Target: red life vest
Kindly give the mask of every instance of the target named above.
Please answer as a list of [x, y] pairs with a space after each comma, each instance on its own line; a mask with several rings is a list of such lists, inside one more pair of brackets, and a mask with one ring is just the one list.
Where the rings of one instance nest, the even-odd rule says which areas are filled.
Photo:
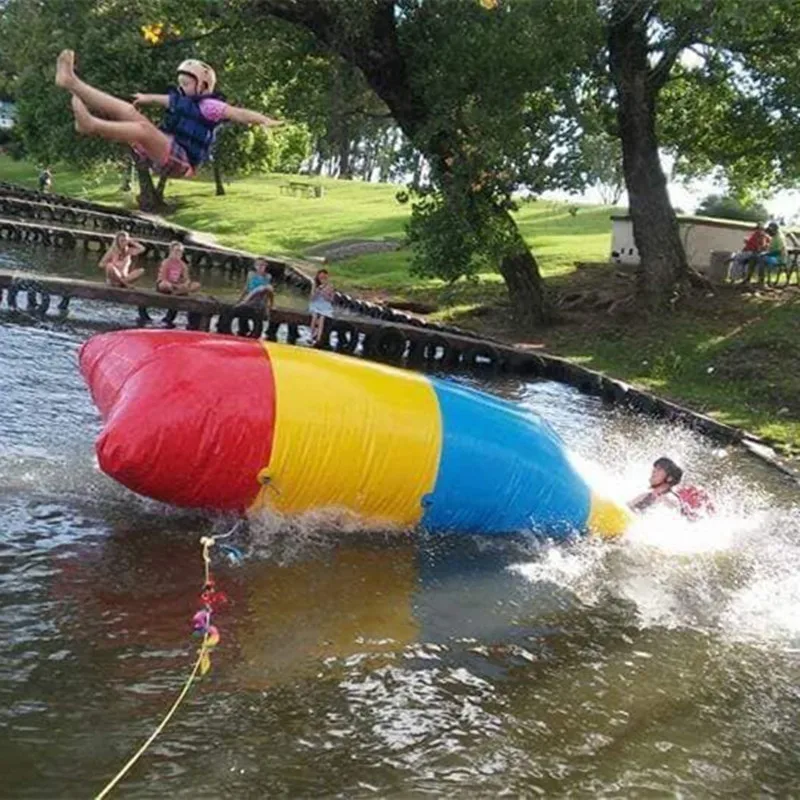
[[681, 513], [690, 520], [695, 521], [704, 516], [713, 515], [716, 511], [715, 507], [708, 493], [704, 490], [696, 486], [690, 485], [687, 485], [676, 488], [673, 492], [680, 502]]

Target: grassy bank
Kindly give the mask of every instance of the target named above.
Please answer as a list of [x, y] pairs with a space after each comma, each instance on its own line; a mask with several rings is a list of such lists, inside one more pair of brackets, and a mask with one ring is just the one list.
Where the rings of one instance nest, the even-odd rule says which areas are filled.
[[[462, 282], [453, 287], [410, 276], [408, 250], [365, 255], [332, 264], [331, 269], [337, 286], [389, 300], [411, 299], [437, 306], [435, 316], [477, 331], [545, 348], [785, 444], [800, 453], [800, 294], [797, 289], [744, 293], [733, 287], [687, 299], [673, 314], [656, 324], [644, 322], [619, 300], [631, 294], [632, 276], [609, 265], [576, 269], [576, 262], [603, 262], [610, 248], [609, 207], [583, 207], [572, 217], [566, 204], [541, 201], [528, 203], [516, 214], [521, 230], [534, 251], [555, 296], [590, 301], [562, 306], [559, 323], [528, 340], [510, 322], [503, 286], [497, 275], [482, 275], [477, 283]], [[240, 179], [230, 185], [226, 197], [216, 198], [209, 180], [170, 183], [166, 199], [176, 207], [169, 220], [216, 235], [222, 243], [263, 253], [301, 255], [310, 248], [344, 239], [402, 238], [408, 209], [395, 201], [396, 187], [321, 179], [326, 196], [312, 200], [281, 195], [285, 175]], [[91, 184], [75, 172], [56, 170], [55, 190], [104, 202], [132, 204], [134, 199], [118, 192], [118, 175]], [[35, 186], [36, 171], [29, 165], [0, 157], [0, 178]]]
[[[314, 178], [326, 191], [322, 198], [312, 199], [281, 195], [280, 186], [298, 176], [269, 175], [238, 179], [226, 187], [227, 195], [216, 198], [213, 183], [207, 176], [191, 181], [173, 181], [167, 185], [166, 200], [176, 208], [169, 216], [170, 221], [213, 234], [224, 244], [257, 252], [301, 256], [310, 248], [342, 240], [403, 239], [408, 207], [395, 201], [398, 186]], [[539, 201], [526, 203], [517, 216], [522, 233], [540, 258], [544, 275], [559, 275], [571, 271], [576, 260], [603, 260], [610, 249], [609, 207], [585, 206], [571, 217], [567, 204]], [[392, 290], [402, 295], [417, 290], [435, 290], [442, 282], [414, 278], [408, 273], [409, 255], [406, 249], [395, 252], [366, 255], [335, 264], [337, 285], [347, 289]], [[112, 202], [133, 207], [133, 196], [119, 192], [119, 175], [111, 174], [97, 181], [89, 181], [76, 171], [55, 169], [53, 190], [101, 202]], [[32, 165], [0, 156], [0, 178], [35, 187], [37, 171]], [[491, 285], [499, 282], [498, 275], [488, 274], [480, 277]]]

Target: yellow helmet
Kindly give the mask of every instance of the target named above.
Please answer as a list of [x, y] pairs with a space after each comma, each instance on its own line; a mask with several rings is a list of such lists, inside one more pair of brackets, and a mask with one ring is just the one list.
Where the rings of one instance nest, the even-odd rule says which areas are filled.
[[213, 93], [216, 82], [216, 74], [212, 67], [201, 61], [194, 59], [186, 59], [178, 67], [177, 72], [187, 74], [193, 77], [198, 81], [198, 89], [202, 83], [206, 84], [208, 93]]

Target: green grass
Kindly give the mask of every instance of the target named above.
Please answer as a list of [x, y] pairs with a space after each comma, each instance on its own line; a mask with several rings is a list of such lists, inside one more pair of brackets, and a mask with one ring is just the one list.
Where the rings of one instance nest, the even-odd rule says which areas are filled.
[[[656, 325], [620, 321], [601, 312], [585, 312], [541, 333], [540, 342], [548, 349], [775, 440], [800, 451], [800, 299], [790, 293], [745, 297], [731, 290], [691, 303]], [[221, 243], [265, 254], [302, 255], [309, 247], [346, 239], [402, 238], [409, 208], [395, 202], [396, 187], [320, 178], [326, 196], [316, 200], [281, 195], [279, 187], [289, 176], [269, 175], [232, 181], [225, 197], [217, 198], [209, 178], [169, 183], [166, 199], [176, 207], [169, 220], [217, 236]], [[335, 285], [391, 300], [410, 299], [438, 306], [434, 317], [518, 341], [519, 334], [510, 323], [503, 285], [496, 273], [483, 275], [473, 282], [461, 281], [453, 286], [409, 275], [410, 251], [404, 250], [364, 255], [330, 265]], [[614, 269], [594, 267], [576, 271], [576, 262], [604, 262], [610, 249], [612, 208], [581, 206], [573, 217], [567, 204], [539, 200], [525, 203], [517, 214], [519, 227], [538, 258], [542, 273], [557, 291], [604, 290], [614, 282]], [[74, 171], [55, 169], [54, 190], [102, 202], [133, 205], [133, 197], [119, 192], [119, 175], [112, 174], [90, 182]], [[23, 162], [14, 162], [0, 155], [0, 179], [36, 186], [37, 169]]]
[[548, 348], [593, 369], [603, 371], [712, 416], [725, 423], [744, 428], [780, 444], [791, 454], [800, 454], [800, 298], [796, 292], [780, 296], [742, 297], [732, 288], [687, 307], [659, 324], [604, 325], [602, 320], [590, 330], [577, 326], [557, 326], [544, 336]]
[[[207, 175], [192, 181], [173, 181], [167, 185], [166, 199], [177, 206], [168, 219], [178, 224], [214, 234], [222, 244], [262, 253], [300, 256], [312, 246], [344, 239], [403, 238], [409, 207], [396, 202], [397, 186], [320, 178], [313, 181], [322, 184], [326, 192], [323, 198], [311, 199], [281, 195], [280, 185], [297, 176], [270, 175], [238, 179], [228, 185], [226, 197], [215, 197], [213, 183]], [[573, 218], [566, 203], [539, 201], [524, 203], [517, 217], [522, 233], [540, 258], [544, 276], [561, 275], [574, 270], [574, 261], [604, 261], [610, 249], [610, 207], [582, 207]], [[402, 250], [393, 253], [369, 254], [333, 264], [332, 269], [337, 285], [344, 289], [390, 289], [402, 295], [420, 288], [430, 290], [443, 285], [439, 282], [415, 278], [409, 274], [410, 252]], [[112, 173], [92, 182], [72, 170], [55, 168], [53, 190], [97, 201], [133, 205], [133, 197], [119, 192], [119, 176]], [[38, 170], [27, 162], [14, 162], [0, 155], [0, 178], [35, 187]], [[491, 283], [500, 279], [489, 273], [480, 277]]]

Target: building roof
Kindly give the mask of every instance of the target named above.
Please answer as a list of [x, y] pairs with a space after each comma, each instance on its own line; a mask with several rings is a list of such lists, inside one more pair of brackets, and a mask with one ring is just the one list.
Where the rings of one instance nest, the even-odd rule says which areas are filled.
[[[702, 225], [740, 229], [744, 230], [749, 229], [753, 229], [756, 223], [751, 221], [746, 221], [691, 215], [680, 215], [676, 215], [678, 223]], [[630, 214], [622, 213], [614, 213], [610, 215], [612, 220], [631, 220]], [[770, 221], [765, 219], [763, 223]]]

